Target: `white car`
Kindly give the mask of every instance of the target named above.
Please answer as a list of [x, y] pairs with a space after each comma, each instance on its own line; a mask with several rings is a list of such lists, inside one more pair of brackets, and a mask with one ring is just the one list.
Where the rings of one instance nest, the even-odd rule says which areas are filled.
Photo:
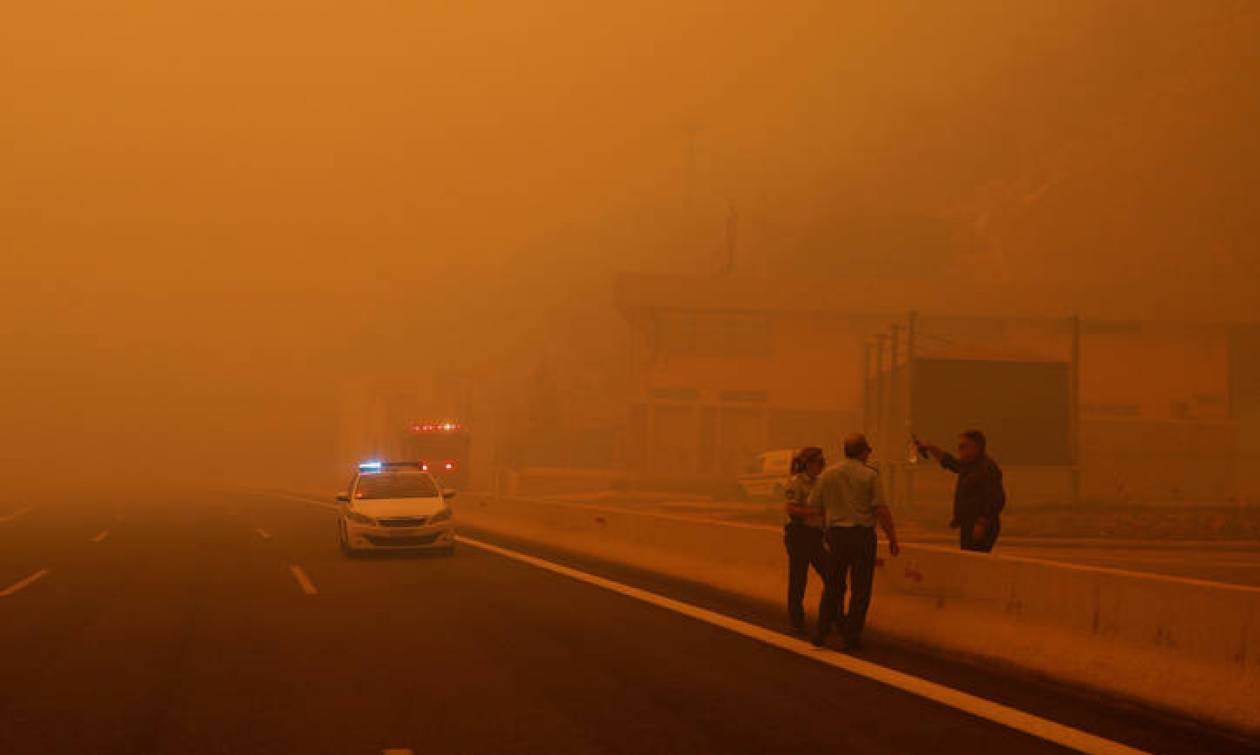
[[779, 449], [758, 454], [749, 464], [744, 474], [738, 476], [737, 483], [740, 494], [744, 497], [782, 501], [785, 497], [785, 491], [791, 476], [791, 462], [798, 449]]
[[449, 500], [455, 496], [455, 490], [440, 490], [434, 478], [417, 463], [368, 462], [361, 465], [347, 492], [337, 497], [341, 505], [338, 520], [340, 545], [346, 554], [352, 556], [368, 551], [407, 550], [435, 550], [447, 555], [453, 554], [455, 543], [455, 529]]

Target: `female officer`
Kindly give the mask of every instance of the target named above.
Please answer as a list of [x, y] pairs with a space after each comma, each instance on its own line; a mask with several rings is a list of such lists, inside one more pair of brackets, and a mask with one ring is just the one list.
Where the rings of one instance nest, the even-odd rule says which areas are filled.
[[804, 616], [803, 599], [806, 588], [808, 571], [811, 565], [820, 578], [825, 578], [827, 556], [824, 544], [825, 517], [821, 508], [811, 508], [809, 504], [810, 492], [816, 479], [826, 466], [823, 450], [817, 447], [807, 447], [799, 450], [793, 459], [791, 467], [792, 476], [786, 490], [786, 508], [787, 520], [784, 539], [789, 561], [788, 588], [788, 613], [794, 632], [804, 633]]

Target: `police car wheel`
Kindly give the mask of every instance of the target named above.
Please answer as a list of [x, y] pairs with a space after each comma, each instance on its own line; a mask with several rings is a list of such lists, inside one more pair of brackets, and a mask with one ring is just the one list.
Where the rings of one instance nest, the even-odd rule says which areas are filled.
[[345, 555], [352, 558], [358, 555], [356, 551], [350, 546], [344, 523], [339, 523], [339, 544], [342, 551]]

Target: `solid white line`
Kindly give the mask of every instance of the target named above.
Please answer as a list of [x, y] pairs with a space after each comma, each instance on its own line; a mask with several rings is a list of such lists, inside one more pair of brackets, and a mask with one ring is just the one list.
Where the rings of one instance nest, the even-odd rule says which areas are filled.
[[91, 542], [95, 543], [99, 543], [106, 539], [109, 534], [109, 530], [107, 528], [91, 538]]
[[49, 569], [41, 569], [11, 585], [0, 592], [0, 597], [7, 597], [19, 591], [49, 574]]
[[300, 566], [294, 565], [290, 565], [290, 570], [303, 592], [308, 595], [315, 595], [318, 591]]
[[1102, 755], [1139, 755], [1143, 751], [948, 687], [844, 654], [814, 647], [811, 643], [696, 606], [495, 545], [460, 536], [459, 542], [596, 586], [711, 624], [824, 664], [829, 665], [1001, 725], [1081, 752]]
[[3, 523], [15, 520], [29, 513], [32, 509], [30, 507], [26, 507], [14, 511], [0, 517], [0, 523]]
[[256, 532], [262, 539], [266, 540], [270, 540], [272, 536], [269, 532], [261, 528], [257, 528]]

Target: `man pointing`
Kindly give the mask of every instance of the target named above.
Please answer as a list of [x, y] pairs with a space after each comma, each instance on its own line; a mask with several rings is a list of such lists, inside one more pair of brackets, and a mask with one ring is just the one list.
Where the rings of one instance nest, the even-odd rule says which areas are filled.
[[921, 452], [929, 454], [940, 462], [942, 467], [958, 475], [954, 497], [952, 526], [960, 528], [960, 546], [963, 550], [988, 552], [992, 550], [1000, 532], [1000, 515], [1006, 503], [1002, 472], [998, 465], [987, 453], [987, 440], [980, 430], [968, 430], [958, 435], [957, 456], [946, 452], [934, 445], [915, 442]]

